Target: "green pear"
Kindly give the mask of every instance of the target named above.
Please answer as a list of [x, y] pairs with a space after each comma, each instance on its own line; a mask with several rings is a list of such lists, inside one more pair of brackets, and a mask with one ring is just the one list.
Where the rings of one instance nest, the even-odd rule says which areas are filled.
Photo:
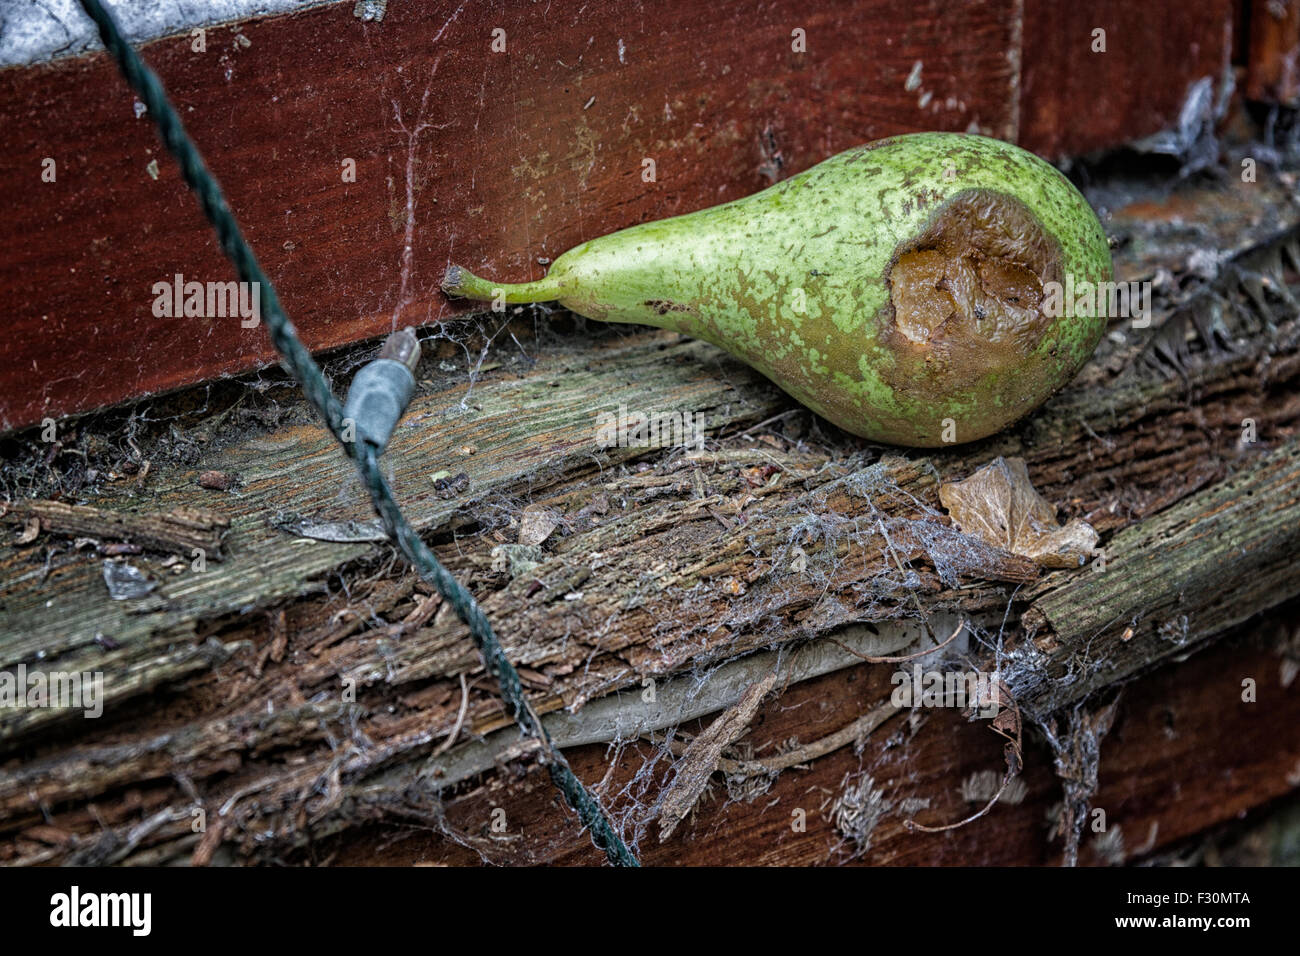
[[447, 294], [510, 303], [553, 301], [591, 319], [656, 326], [708, 341], [755, 368], [804, 405], [849, 432], [883, 443], [927, 447], [987, 437], [1026, 415], [1069, 381], [1096, 347], [1107, 321], [1073, 293], [1113, 279], [1109, 245], [1097, 217], [1075, 187], [1054, 167], [1016, 146], [976, 135], [921, 133], [894, 137], [849, 150], [752, 196], [682, 216], [642, 224], [583, 243], [557, 258], [544, 279], [518, 284], [493, 283], [452, 265], [442, 284]]

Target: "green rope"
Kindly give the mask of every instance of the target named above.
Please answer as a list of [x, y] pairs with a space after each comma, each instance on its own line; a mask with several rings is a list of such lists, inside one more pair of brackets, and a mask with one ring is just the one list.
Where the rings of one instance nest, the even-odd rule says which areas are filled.
[[343, 410], [320, 369], [298, 337], [291, 322], [283, 310], [271, 282], [261, 270], [218, 185], [186, 133], [157, 76], [141, 60], [99, 0], [80, 0], [82, 7], [96, 25], [105, 47], [115, 60], [128, 83], [144, 103], [157, 126], [163, 143], [176, 159], [186, 183], [196, 195], [203, 212], [216, 231], [221, 247], [243, 282], [257, 283], [261, 290], [262, 312], [273, 344], [311, 403], [348, 455], [352, 457], [387, 534], [421, 577], [437, 589], [468, 627], [489, 672], [496, 677], [507, 709], [525, 734], [539, 738], [545, 751], [545, 763], [554, 783], [591, 833], [592, 842], [617, 866], [639, 866], [639, 862], [612, 827], [599, 804], [578, 779], [528, 703], [518, 676], [476, 600], [437, 560], [405, 518], [381, 472], [376, 450], [364, 441], [350, 442], [343, 439]]

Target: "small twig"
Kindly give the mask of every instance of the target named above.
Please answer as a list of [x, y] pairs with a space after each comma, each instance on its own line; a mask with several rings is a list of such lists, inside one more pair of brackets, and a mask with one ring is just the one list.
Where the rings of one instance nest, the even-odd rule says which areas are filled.
[[918, 823], [913, 819], [904, 820], [904, 826], [907, 830], [934, 833], [961, 828], [985, 815], [998, 801], [1013, 777], [1014, 773], [1008, 772], [1004, 777], [1002, 784], [983, 808], [965, 819], [954, 823], [942, 826], [929, 826]]
[[779, 672], [774, 669], [763, 678], [750, 685], [738, 701], [717, 718], [685, 748], [676, 773], [659, 804], [660, 843], [665, 841], [695, 806], [713, 773], [719, 767], [722, 750], [743, 736], [765, 696], [775, 687]]
[[804, 410], [800, 408], [794, 408], [773, 416], [743, 431], [739, 432], [739, 436], [747, 436], [758, 430], [784, 418]]
[[[738, 760], [722, 758], [717, 761], [717, 770], [732, 776], [747, 777], [775, 773], [811, 762], [867, 735], [904, 709], [889, 702], [885, 702], [836, 731], [807, 745], [780, 754], [772, 758], [749, 760]], [[684, 752], [685, 745], [673, 740], [669, 746], [676, 756]]]
[[899, 663], [908, 662], [928, 655], [945, 647], [953, 641], [966, 626], [966, 622], [962, 620], [949, 638], [934, 647], [924, 649], [909, 655], [898, 657], [885, 656], [879, 657], [865, 655], [844, 644], [835, 638], [828, 638], [831, 642], [852, 655], [864, 661], [875, 663]]
[[912, 818], [903, 822], [906, 830], [933, 833], [960, 828], [985, 815], [999, 800], [1009, 783], [1020, 771], [1023, 765], [1022, 720], [1018, 705], [1005, 684], [1000, 681], [994, 687], [997, 703], [1003, 710], [991, 721], [991, 728], [1005, 739], [1004, 758], [1006, 769], [1002, 785], [983, 808], [965, 819], [949, 825], [933, 827], [918, 823]]
[[469, 696], [468, 685], [464, 673], [459, 673], [462, 695], [461, 702], [456, 722], [452, 730], [437, 749], [433, 752], [432, 756], [436, 757], [446, 752], [451, 747], [458, 737], [464, 723], [468, 708]]

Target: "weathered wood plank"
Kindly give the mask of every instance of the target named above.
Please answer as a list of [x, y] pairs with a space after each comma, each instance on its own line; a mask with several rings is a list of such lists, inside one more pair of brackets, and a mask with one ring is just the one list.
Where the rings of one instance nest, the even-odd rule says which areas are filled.
[[[675, 542], [688, 542], [726, 570], [718, 573], [735, 580], [733, 572], [746, 555], [737, 553], [729, 566], [721, 561], [730, 542], [740, 542], [758, 533], [766, 543], [758, 547], [759, 554], [775, 554], [772, 543], [782, 541], [781, 524], [771, 525], [787, 509], [777, 505], [783, 495], [795, 495], [794, 501], [809, 493], [800, 488], [811, 470], [796, 467], [798, 456], [759, 443], [746, 455], [721, 455], [715, 468], [723, 466], [703, 479], [718, 490], [718, 503], [760, 493], [764, 505], [748, 509], [764, 518], [763, 523], [729, 529], [698, 504], [713, 497], [695, 498], [690, 482], [675, 481], [671, 470], [659, 480], [653, 474], [629, 474], [607, 488], [578, 485], [573, 491], [560, 491], [555, 498], [565, 499], [565, 515], [578, 516], [596, 494], [603, 492], [614, 502], [626, 499], [619, 511], [627, 510], [621, 525], [601, 517], [601, 524], [574, 527], [575, 533], [551, 544], [552, 556], [531, 573], [536, 580], [558, 575], [520, 607], [517, 601], [507, 614], [513, 626], [506, 632], [509, 651], [521, 661], [546, 711], [559, 705], [567, 693], [572, 702], [621, 683], [637, 685], [637, 674], [667, 672], [707, 661], [709, 640], [700, 640], [693, 647], [688, 631], [657, 631], [652, 622], [666, 614], [694, 630], [703, 639], [722, 625], [719, 654], [734, 655], [773, 639], [763, 633], [774, 607], [770, 599], [780, 592], [744, 583], [745, 593], [724, 587], [717, 589], [718, 608], [704, 615], [691, 608], [700, 601], [711, 601], [715, 586], [684, 590], [679, 586], [665, 598], [657, 598], [658, 588], [652, 587], [647, 595], [650, 599], [671, 600], [658, 615], [644, 613], [645, 603], [613, 618], [600, 612], [601, 593], [617, 596], [644, 579], [649, 566], [643, 562], [663, 550], [654, 544], [653, 534]], [[246, 787], [253, 787], [252, 795], [243, 801], [241, 813], [255, 817], [271, 812], [293, 793], [312, 787], [335, 761], [327, 749], [289, 771], [261, 766], [255, 755], [269, 748], [280, 750], [331, 735], [330, 727], [343, 718], [347, 727], [358, 718], [370, 743], [360, 754], [340, 765], [365, 793], [375, 770], [393, 764], [406, 766], [407, 777], [430, 747], [453, 727], [460, 696], [444, 680], [427, 685], [430, 675], [476, 674], [479, 665], [455, 624], [444, 617], [427, 624], [381, 636], [367, 630], [348, 638], [347, 632], [324, 627], [317, 631], [296, 620], [284, 629], [289, 636], [285, 665], [260, 676], [261, 664], [251, 675], [246, 654], [233, 659], [213, 674], [212, 687], [251, 703], [251, 709], [261, 711], [263, 699], [279, 701], [276, 711], [289, 710], [283, 719], [256, 719], [250, 710], [244, 732], [230, 741], [230, 748], [217, 747], [210, 756], [186, 762], [199, 777], [238, 766], [243, 770], [219, 788], [225, 802]], [[1099, 447], [1089, 450], [1081, 440], [1088, 432], [1067, 402], [1064, 413], [1047, 413], [1059, 435], [1069, 438], [1038, 445], [1048, 454], [1046, 472], [1060, 475], [1050, 487], [1069, 488], [1079, 483], [1070, 474], [1085, 463], [1101, 476], [1096, 490], [1089, 492], [1071, 510], [1109, 511], [1105, 499], [1112, 494], [1104, 474], [1129, 463], [1133, 439], [1124, 437], [1124, 429], [1137, 429], [1129, 434], [1139, 434], [1149, 420], [1144, 414], [1145, 400], [1165, 394], [1170, 407], [1176, 406], [1182, 383], [1134, 391], [1126, 401], [1121, 394], [1113, 432], [1097, 431]], [[797, 629], [788, 633], [825, 633], [853, 620], [870, 619], [872, 612], [861, 605], [861, 595], [850, 597], [853, 587], [876, 578], [886, 569], [878, 556], [875, 564], [854, 562], [847, 551], [838, 563], [823, 564], [816, 547], [809, 549], [812, 584], [819, 593], [842, 594], [837, 610], [824, 609], [818, 616], [801, 612], [815, 606], [802, 597], [799, 585], [790, 590], [786, 606]], [[442, 548], [444, 555], [461, 573], [477, 567], [477, 591], [496, 617], [510, 604], [500, 595], [525, 593], [533, 586], [519, 582], [501, 591], [483, 587], [494, 582], [499, 588], [503, 577], [490, 573], [492, 541], [462, 542], [453, 553]], [[901, 461], [893, 466], [898, 493], [881, 495], [887, 484], [876, 483], [875, 506], [893, 521], [893, 508], [912, 499], [926, 500], [933, 492], [933, 478]], [[42, 773], [50, 804], [58, 804], [112, 788], [119, 776], [103, 772], [79, 773], [69, 777]], [[922, 596], [931, 607], [946, 601], [960, 601], [960, 606], [976, 608], [982, 588], [946, 593], [923, 561], [912, 569], [915, 577], [898, 581], [908, 591]], [[334, 710], [318, 711], [319, 706], [337, 698], [338, 679], [351, 675], [363, 690], [363, 709], [346, 718]], [[488, 687], [475, 690], [469, 726], [478, 734], [503, 725]], [[592, 565], [588, 559], [574, 566], [570, 559], [602, 553], [609, 563], [592, 569], [581, 585], [582, 601], [561, 601], [572, 592], [572, 572]], [[824, 516], [851, 516], [855, 498], [861, 508], [868, 499], [843, 494], [823, 496], [828, 506], [817, 510]], [[177, 740], [222, 739], [223, 730], [205, 719], [191, 726], [179, 725]], [[787, 476], [765, 494], [763, 486], [753, 487], [743, 478], [747, 470], [767, 468], [774, 461], [778, 467], [774, 474]], [[868, 487], [850, 462], [831, 469], [838, 481], [823, 476], [822, 483]], [[385, 716], [382, 703], [391, 688], [397, 690], [403, 705], [400, 715]], [[168, 735], [166, 745], [141, 742], [128, 746], [128, 752], [160, 753], [172, 750], [172, 738]], [[1007, 595], [1003, 590], [985, 588], [983, 592], [996, 603], [990, 607], [1001, 618]], [[93, 762], [104, 767], [138, 765], [106, 751], [110, 755]], [[28, 804], [30, 789], [26, 785], [13, 792], [13, 812]], [[234, 631], [222, 635], [233, 646], [244, 631], [256, 631], [256, 623], [250, 620]], [[1294, 410], [1291, 418], [1272, 421], [1270, 429], [1296, 428]], [[939, 465], [946, 471], [961, 469], [960, 457], [950, 457]], [[302, 695], [322, 695], [321, 702], [303, 711]], [[583, 614], [593, 613], [607, 624], [593, 631], [594, 619], [583, 623]], [[1218, 397], [1229, 406], [1241, 400], [1228, 390]], [[293, 815], [280, 821], [292, 841]], [[971, 462], [985, 458], [988, 449], [967, 453]], [[153, 800], [165, 800], [168, 787], [151, 791]], [[1220, 410], [1223, 415], [1240, 414], [1240, 404]], [[1182, 431], [1174, 430], [1164, 440], [1181, 442]], [[687, 474], [699, 470], [700, 461], [685, 464]], [[1151, 405], [1156, 421], [1162, 414], [1158, 401]], [[153, 726], [157, 718], [144, 718], [139, 727]], [[134, 727], [130, 710], [119, 717]], [[811, 469], [813, 475], [827, 467], [824, 461]], [[588, 643], [586, 634], [598, 634], [597, 644]], [[636, 528], [646, 529], [653, 537], [647, 541]], [[623, 542], [611, 549], [604, 537]], [[339, 810], [332, 800], [322, 813]], [[542, 498], [539, 505], [557, 504], [555, 499]], [[886, 607], [875, 612], [887, 615], [897, 612]], [[304, 739], [302, 724], [314, 727]], [[1213, 401], [1200, 408], [1213, 414]], [[1227, 439], [1218, 438], [1222, 448], [1231, 445]], [[322, 609], [321, 618], [332, 616], [327, 609]], [[1062, 456], [1073, 464], [1060, 466]], [[64, 751], [60, 762], [74, 755]], [[137, 720], [144, 716], [144, 710], [136, 710]], [[673, 652], [673, 641], [683, 648]], [[764, 607], [761, 617], [752, 612]], [[28, 815], [19, 812], [15, 822]], [[782, 494], [781, 483], [790, 482]], [[379, 609], [390, 605], [376, 602]], [[708, 526], [716, 527], [709, 537]]]
[[1045, 580], [1042, 593], [1022, 616], [1034, 646], [1045, 658], [1017, 669], [1007, 680], [1023, 710], [1046, 715], [1160, 660], [1186, 653], [1189, 648], [1300, 592], [1300, 456], [1300, 443], [1294, 440], [1243, 465], [1238, 472], [1153, 517], [1118, 532], [1105, 547], [1104, 570], [1074, 575], [1056, 586]]
[[[651, 829], [639, 845], [645, 865], [955, 865], [960, 866], [1061, 865], [1061, 841], [1049, 836], [1062, 799], [1050, 752], [1037, 734], [1027, 734], [1023, 789], [966, 827], [937, 834], [907, 832], [902, 823], [912, 815], [926, 823], [956, 822], [982, 803], [960, 793], [979, 773], [996, 780], [1001, 774], [1000, 740], [981, 722], [965, 722], [957, 713], [942, 709], [887, 724], [864, 740], [860, 752], [849, 746], [777, 777], [767, 790], [730, 799], [722, 774], [715, 776], [714, 793], [667, 843], [659, 843]], [[1105, 812], [1107, 833], [1088, 832], [1079, 856], [1082, 865], [1111, 865], [1156, 857], [1177, 858], [1181, 842], [1205, 829], [1241, 818], [1295, 792], [1300, 764], [1300, 685], [1286, 668], [1296, 653], [1276, 636], [1294, 632], [1296, 608], [1292, 605], [1242, 635], [1132, 682], [1123, 691], [1113, 729], [1101, 742], [1100, 785], [1092, 804]], [[398, 788], [357, 797], [379, 823], [306, 847], [291, 859], [361, 865], [554, 863], [600, 865], [601, 857], [572, 823], [556, 813], [544, 770], [534, 765], [521, 778], [499, 771], [435, 809]], [[862, 664], [790, 687], [762, 708], [743, 742], [761, 756], [777, 755], [792, 736], [807, 743], [849, 724], [891, 692], [888, 666]], [[571, 764], [586, 781], [602, 781], [617, 812], [635, 810], [627, 794], [616, 796], [659, 748], [642, 741], [617, 751], [597, 744], [567, 751]], [[867, 775], [872, 776], [886, 807], [862, 854], [835, 826], [831, 802]], [[1241, 679], [1250, 676], [1260, 685], [1257, 703], [1241, 702]], [[505, 812], [506, 833], [492, 833], [493, 810]], [[805, 811], [806, 829], [792, 828], [796, 808]], [[709, 721], [708, 715], [681, 728], [691, 733]], [[661, 784], [669, 768], [662, 762], [654, 784]]]
[[222, 559], [222, 536], [228, 524], [224, 518], [199, 509], [186, 509], [156, 513], [136, 514], [112, 511], [57, 501], [18, 501], [0, 511], [0, 516], [27, 523], [34, 520], [39, 530], [58, 534], [105, 538], [122, 543], [187, 554], [196, 548], [214, 561]]
[[[143, 603], [109, 600], [98, 562], [72, 559], [47, 568], [42, 560], [12, 563], [2, 597], [6, 626], [0, 653], [6, 667], [37, 659], [59, 660], [66, 670], [108, 670], [108, 704], [150, 688], [147, 682], [124, 685], [110, 676], [120, 668], [147, 677], [153, 655], [167, 655], [178, 642], [197, 640], [199, 624], [321, 589], [329, 573], [374, 553], [373, 538], [356, 544], [309, 540], [278, 529], [274, 516], [292, 513], [332, 522], [367, 522], [371, 514], [348, 462], [321, 428], [307, 424], [219, 452], [204, 465], [241, 475], [239, 492], [220, 496], [198, 487], [195, 477], [203, 468], [154, 477], [150, 501], [159, 510], [198, 504], [228, 519], [227, 560], [196, 572], [186, 558]], [[543, 473], [554, 477], [616, 464], [641, 452], [636, 448], [599, 449], [592, 395], [604, 396], [599, 410], [664, 409], [666, 400], [725, 428], [756, 421], [780, 407], [777, 390], [733, 362], [720, 376], [716, 349], [666, 336], [633, 337], [633, 345], [585, 355], [567, 354], [535, 367], [530, 376], [480, 384], [469, 399], [463, 386], [415, 400], [386, 458], [394, 486], [416, 528], [443, 527], [459, 512], [492, 506], [494, 500], [522, 492]], [[0, 741], [60, 715], [52, 710], [25, 710], [0, 716]], [[441, 497], [431, 476], [451, 468], [468, 475], [468, 489], [455, 498]], [[133, 487], [124, 492], [118, 506], [138, 507]]]

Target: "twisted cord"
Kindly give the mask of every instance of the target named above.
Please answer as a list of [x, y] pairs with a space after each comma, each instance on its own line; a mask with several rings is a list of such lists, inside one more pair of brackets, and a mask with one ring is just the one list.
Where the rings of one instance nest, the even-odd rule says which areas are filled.
[[185, 182], [196, 195], [203, 212], [216, 231], [222, 249], [243, 282], [257, 284], [261, 291], [262, 313], [274, 347], [333, 436], [353, 460], [388, 536], [419, 575], [437, 590], [467, 626], [489, 672], [495, 676], [508, 712], [525, 734], [539, 739], [550, 778], [590, 832], [592, 841], [615, 866], [639, 866], [639, 862], [613, 828], [600, 805], [573, 772], [565, 757], [555, 746], [525, 696], [520, 678], [475, 599], [428, 549], [401, 511], [379, 467], [379, 452], [367, 442], [344, 440], [344, 412], [319, 366], [298, 337], [271, 284], [243, 236], [219, 186], [189, 138], [158, 77], [142, 62], [100, 0], [80, 0], [82, 7], [96, 25], [106, 50], [112, 55], [128, 83], [145, 105], [166, 147], [179, 164]]

